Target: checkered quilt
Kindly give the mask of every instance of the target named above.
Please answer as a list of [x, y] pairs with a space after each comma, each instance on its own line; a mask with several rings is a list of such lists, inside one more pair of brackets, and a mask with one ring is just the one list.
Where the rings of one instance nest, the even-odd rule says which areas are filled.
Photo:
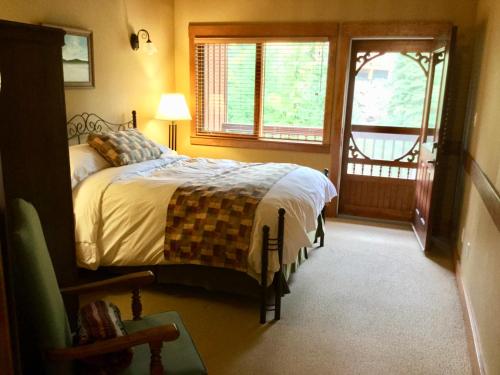
[[255, 213], [259, 202], [277, 181], [298, 167], [293, 164], [271, 163], [240, 163], [216, 176], [203, 177], [187, 182], [178, 187], [169, 202], [167, 214], [164, 253], [166, 261], [170, 264], [194, 264], [228, 268], [246, 272], [248, 255]]

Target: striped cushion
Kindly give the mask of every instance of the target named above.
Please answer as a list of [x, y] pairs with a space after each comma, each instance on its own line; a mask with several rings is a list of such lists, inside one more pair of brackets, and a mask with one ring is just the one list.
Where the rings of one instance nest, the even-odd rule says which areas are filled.
[[94, 148], [107, 160], [116, 167], [159, 158], [162, 152], [155, 143], [144, 137], [140, 132], [135, 129], [128, 129], [128, 130], [108, 132], [104, 133], [90, 133], [87, 139], [88, 144]]
[[[84, 345], [108, 339], [119, 337], [127, 334], [124, 326], [122, 322], [119, 309], [114, 305], [104, 301], [100, 300], [87, 304], [81, 308], [78, 315], [78, 326], [77, 333], [75, 337], [75, 345]], [[132, 360], [133, 353], [132, 348], [118, 352], [105, 354], [87, 358], [81, 361], [84, 368], [90, 373], [114, 373], [129, 366]]]

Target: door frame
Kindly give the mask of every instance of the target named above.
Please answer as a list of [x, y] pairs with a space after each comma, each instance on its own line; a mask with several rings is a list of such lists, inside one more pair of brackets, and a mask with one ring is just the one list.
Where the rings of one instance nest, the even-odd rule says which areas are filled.
[[[411, 52], [424, 53], [432, 53], [442, 42], [433, 38], [401, 39], [384, 38], [386, 39], [352, 39], [347, 87], [343, 134], [343, 144], [350, 146], [343, 148], [341, 163], [338, 207], [338, 212], [342, 214], [371, 217], [377, 219], [385, 219], [411, 222], [413, 218], [416, 180], [409, 178], [399, 178], [350, 174], [348, 172], [348, 166], [352, 161], [349, 157], [350, 152], [358, 152], [365, 156], [359, 149], [351, 150], [353, 145], [350, 140], [354, 128], [366, 128], [352, 123], [352, 118], [356, 77], [362, 66], [386, 53], [398, 53], [402, 54]], [[429, 74], [432, 74], [431, 67], [432, 61], [429, 57], [428, 72], [420, 60], [414, 61], [422, 68], [426, 82], [424, 90], [425, 97], [421, 119], [421, 127], [413, 129], [416, 135], [420, 134], [413, 146], [402, 155], [402, 160], [407, 155], [411, 155], [411, 160], [403, 160], [399, 163], [410, 163], [399, 166], [403, 168], [412, 165], [419, 166], [413, 155], [414, 147], [422, 143], [421, 139], [423, 132], [424, 119], [428, 117]], [[397, 129], [379, 124], [375, 128], [383, 133], [393, 133], [389, 131]], [[358, 51], [376, 55], [360, 60], [357, 56]], [[412, 128], [400, 129], [398, 134], [409, 134]], [[393, 197], [386, 199], [389, 192]], [[396, 167], [396, 159], [392, 165]], [[361, 189], [364, 194], [358, 194]], [[393, 163], [388, 159], [386, 163]], [[372, 165], [386, 165], [377, 163]], [[361, 204], [363, 200], [367, 206]], [[416, 58], [408, 57], [413, 60]]]
[[[453, 24], [449, 22], [349, 22], [340, 24], [339, 39], [337, 45], [337, 59], [335, 73], [335, 83], [333, 115], [331, 130], [330, 179], [336, 186], [340, 187], [342, 163], [345, 113], [347, 101], [347, 93], [352, 41], [358, 39], [451, 39]], [[338, 216], [338, 198], [327, 208], [327, 216]]]

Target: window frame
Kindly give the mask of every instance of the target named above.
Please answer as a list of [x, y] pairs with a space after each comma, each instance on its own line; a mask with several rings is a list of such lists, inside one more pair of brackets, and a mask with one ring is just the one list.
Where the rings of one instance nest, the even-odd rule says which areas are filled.
[[[330, 145], [333, 110], [333, 97], [338, 30], [338, 23], [326, 22], [314, 22], [310, 23], [189, 23], [190, 77], [191, 89], [190, 102], [193, 119], [191, 123], [191, 135], [190, 140], [192, 145], [204, 145], [228, 147], [286, 150], [326, 153], [330, 152]], [[276, 140], [243, 135], [227, 134], [209, 134], [199, 133], [197, 128], [195, 67], [195, 42], [204, 39], [220, 38], [229, 39], [267, 39], [289, 41], [303, 40], [320, 41], [329, 41], [329, 53], [326, 86], [323, 131], [323, 143], [314, 143], [307, 141]], [[261, 98], [256, 96], [255, 103], [255, 113], [259, 113], [260, 119], [261, 105]], [[260, 87], [255, 90], [260, 92]]]

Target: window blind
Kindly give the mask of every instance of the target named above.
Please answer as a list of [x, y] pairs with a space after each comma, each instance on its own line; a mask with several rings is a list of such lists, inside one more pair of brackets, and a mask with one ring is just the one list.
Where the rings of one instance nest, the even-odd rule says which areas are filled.
[[215, 134], [220, 133], [227, 134], [256, 135], [256, 130], [254, 124], [256, 61], [256, 44], [210, 43], [198, 43], [196, 47], [195, 55], [196, 83], [196, 125], [199, 133]]
[[293, 41], [212, 39], [204, 41], [198, 38], [195, 42], [195, 63], [196, 124], [197, 134], [217, 135], [314, 142], [322, 142], [324, 121], [329, 48], [329, 41]]

